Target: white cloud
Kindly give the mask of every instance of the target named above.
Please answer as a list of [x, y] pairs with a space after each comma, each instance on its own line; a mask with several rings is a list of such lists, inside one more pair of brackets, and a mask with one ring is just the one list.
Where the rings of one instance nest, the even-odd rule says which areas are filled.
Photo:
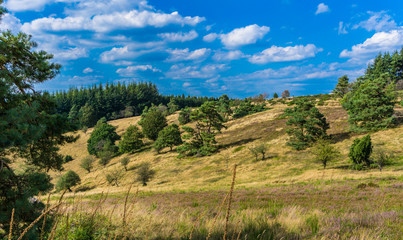
[[191, 66], [186, 66], [183, 64], [174, 64], [170, 69], [165, 75], [166, 77], [174, 79], [206, 79], [214, 77], [220, 72], [227, 70], [229, 68], [224, 64], [209, 64], [205, 66], [201, 67], [193, 65]]
[[228, 52], [218, 51], [216, 52], [213, 57], [214, 60], [219, 62], [222, 61], [229, 61], [239, 59], [245, 57], [245, 55], [239, 50], [235, 50], [231, 51], [226, 51]]
[[110, 51], [106, 51], [104, 52], [100, 55], [101, 59], [101, 62], [106, 63], [110, 63], [116, 60], [127, 59], [136, 56], [136, 53], [132, 51], [129, 51], [128, 45], [123, 47], [113, 47]]
[[100, 56], [100, 62], [105, 63], [112, 63], [116, 65], [130, 65], [133, 63], [130, 61], [126, 61], [129, 59], [134, 59], [141, 55], [161, 50], [164, 46], [163, 42], [148, 42], [142, 43], [136, 42], [132, 42], [126, 46], [120, 47], [113, 47], [111, 50], [103, 52]]
[[73, 60], [81, 58], [88, 57], [88, 50], [84, 48], [78, 47], [71, 47], [73, 48], [65, 49], [60, 49], [52, 51], [52, 54], [54, 54], [54, 58], [60, 61], [69, 60]]
[[92, 68], [88, 67], [87, 69], [86, 67], [83, 71], [83, 73], [90, 73], [94, 71]]
[[218, 36], [219, 35], [215, 33], [211, 33], [206, 35], [203, 37], [203, 40], [206, 42], [212, 42], [216, 40]]
[[143, 72], [147, 71], [156, 72], [160, 72], [160, 70], [156, 68], [155, 68], [151, 65], [137, 65], [133, 66], [129, 66], [125, 68], [120, 68], [115, 72], [117, 73], [121, 76], [126, 77], [132, 77], [136, 76], [136, 73], [140, 71]]
[[153, 27], [160, 28], [171, 24], [184, 25], [189, 25], [193, 26], [205, 20], [204, 18], [196, 16], [197, 17], [183, 17], [176, 12], [169, 14], [157, 12], [153, 12], [145, 10], [141, 11], [136, 10], [132, 10], [128, 12], [116, 12], [108, 14], [96, 15], [92, 17], [74, 16], [69, 16], [65, 18], [60, 18], [48, 17], [36, 19], [28, 23], [24, 23], [23, 27], [22, 27], [25, 32], [32, 33], [46, 31], [52, 31], [56, 32], [61, 31], [79, 31], [83, 30], [99, 32], [107, 32], [115, 30], [129, 29], [149, 27]]
[[343, 34], [347, 34], [348, 33], [346, 29], [346, 27], [342, 21], [340, 21], [339, 24], [338, 33], [339, 35]]
[[387, 31], [393, 29], [395, 29], [397, 26], [396, 22], [394, 21], [390, 15], [386, 14], [386, 12], [384, 11], [378, 12], [374, 12], [368, 11], [370, 12], [366, 12], [370, 15], [370, 18], [367, 20], [360, 22], [360, 23], [353, 26], [353, 29], [356, 29], [360, 27], [366, 29], [367, 31], [371, 31], [374, 30], [378, 32], [379, 31]]
[[375, 33], [372, 37], [365, 40], [364, 43], [354, 45], [350, 51], [345, 49], [340, 53], [340, 57], [350, 58], [353, 60], [364, 61], [364, 62], [371, 58], [373, 58], [377, 53], [389, 51], [390, 52], [401, 48], [403, 41], [403, 28], [398, 28], [400, 29], [393, 30], [386, 32], [381, 32]]
[[198, 37], [198, 33], [196, 31], [192, 30], [190, 32], [186, 33], [181, 32], [173, 33], [164, 33], [158, 34], [159, 37], [164, 39], [169, 42], [183, 42], [190, 41]]
[[317, 7], [317, 9], [315, 13], [315, 15], [317, 15], [322, 13], [329, 12], [330, 10], [328, 6], [323, 3], [320, 3]]
[[322, 49], [318, 48], [313, 44], [309, 44], [305, 46], [301, 45], [297, 45], [293, 47], [281, 47], [273, 46], [269, 48], [262, 51], [261, 53], [255, 54], [249, 58], [249, 62], [257, 64], [265, 64], [271, 62], [276, 62], [295, 61], [304, 59], [312, 57], [315, 57], [316, 53], [322, 51]]
[[229, 48], [235, 48], [244, 45], [252, 44], [257, 42], [257, 40], [261, 39], [270, 31], [270, 27], [263, 26], [261, 27], [255, 24], [241, 28], [237, 28], [226, 34], [220, 34], [219, 37], [224, 45]]
[[170, 53], [170, 57], [166, 60], [169, 62], [188, 61], [190, 60], [199, 61], [205, 60], [210, 54], [211, 50], [206, 48], [197, 49], [193, 51], [189, 51], [188, 47], [185, 49], [170, 49], [166, 50]]
[[13, 32], [14, 33], [16, 33], [20, 31], [22, 25], [20, 20], [13, 15], [7, 13], [3, 15], [0, 22], [0, 30], [2, 31], [9, 30]]
[[53, 0], [9, 0], [5, 3], [5, 7], [9, 10], [14, 12], [25, 11], [31, 10], [38, 11], [42, 10], [46, 4], [53, 2]]

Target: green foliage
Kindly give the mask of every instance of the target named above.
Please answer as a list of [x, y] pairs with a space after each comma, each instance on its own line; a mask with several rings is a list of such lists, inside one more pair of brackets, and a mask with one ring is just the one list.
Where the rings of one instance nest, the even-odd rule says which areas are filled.
[[275, 92], [273, 95], [274, 100], [275, 99], [279, 97], [277, 93]]
[[73, 160], [74, 160], [72, 156], [68, 155], [67, 154], [64, 158], [64, 163], [67, 163]]
[[81, 128], [82, 127], [92, 127], [97, 121], [97, 117], [95, 112], [92, 106], [87, 103], [85, 105], [81, 107], [78, 113], [78, 116]]
[[251, 100], [246, 100], [242, 102], [241, 102], [239, 106], [234, 110], [233, 118], [239, 118], [252, 114], [266, 110], [265, 107], [265, 103], [259, 104], [253, 104], [252, 105]]
[[255, 160], [258, 161], [258, 157], [260, 153], [262, 156], [261, 160], [264, 160], [265, 159], [265, 155], [268, 149], [267, 145], [263, 143], [261, 144], [260, 144], [254, 147], [250, 148], [249, 149], [251, 153], [255, 156]]
[[141, 182], [144, 185], [142, 186], [146, 186], [149, 181], [154, 177], [155, 173], [155, 171], [150, 168], [150, 163], [146, 162], [148, 163], [142, 163], [138, 168], [137, 174], [138, 174], [137, 180]]
[[315, 156], [315, 160], [323, 164], [324, 170], [326, 167], [328, 162], [333, 160], [337, 158], [340, 154], [335, 147], [331, 145], [330, 141], [325, 139], [319, 139], [311, 150], [311, 153]]
[[219, 97], [218, 105], [218, 109], [219, 113], [223, 116], [223, 119], [227, 121], [228, 120], [230, 116], [233, 112], [230, 105], [230, 100], [228, 96], [227, 95], [223, 95]]
[[370, 160], [370, 156], [372, 152], [372, 145], [370, 135], [365, 135], [362, 139], [356, 138], [358, 139], [354, 139], [354, 141], [350, 148], [349, 156], [352, 161], [355, 165], [366, 164], [367, 167], [369, 167], [371, 162]]
[[179, 106], [176, 104], [174, 99], [171, 99], [169, 103], [167, 104], [168, 110], [169, 113], [172, 114], [177, 111], [179, 110]]
[[187, 107], [185, 108], [180, 111], [178, 119], [180, 124], [182, 125], [186, 124], [190, 122], [190, 115], [192, 111], [191, 108]]
[[329, 125], [324, 117], [315, 106], [313, 102], [305, 98], [300, 98], [295, 102], [296, 106], [289, 108], [285, 110], [285, 116], [289, 117], [288, 121], [285, 123], [291, 127], [286, 130], [290, 138], [287, 144], [297, 150], [301, 150], [305, 149], [318, 140], [318, 139], [327, 137], [326, 131], [329, 129]]
[[91, 135], [87, 142], [87, 149], [89, 153], [89, 154], [98, 156], [97, 155], [99, 151], [100, 152], [104, 150], [104, 146], [108, 146], [109, 150], [116, 153], [117, 149], [115, 147], [115, 141], [119, 140], [120, 136], [116, 133], [116, 127], [106, 123], [101, 123], [101, 124], [97, 126], [91, 134]]
[[105, 178], [106, 176], [106, 181], [112, 186], [119, 186], [120, 179], [121, 180], [123, 177], [123, 172], [120, 170], [116, 169], [107, 173], [106, 172]]
[[124, 157], [120, 159], [120, 162], [123, 167], [124, 167], [125, 171], [128, 171], [127, 167], [130, 162], [130, 159], [128, 157]]
[[68, 172], [60, 177], [56, 185], [56, 189], [59, 191], [64, 190], [69, 190], [71, 193], [71, 187], [73, 187], [80, 184], [81, 182], [81, 180], [78, 174], [71, 170], [68, 171]]
[[[64, 157], [58, 153], [59, 146], [76, 139], [71, 136], [65, 136], [66, 132], [74, 130], [75, 126], [69, 121], [66, 115], [56, 113], [56, 105], [47, 93], [36, 93], [34, 86], [53, 78], [59, 73], [60, 65], [50, 62], [53, 56], [43, 51], [35, 51], [36, 43], [31, 41], [31, 37], [23, 33], [14, 36], [10, 31], [0, 33], [0, 144], [0, 238], [3, 239], [7, 235], [12, 208], [15, 208], [14, 225], [13, 232], [17, 235], [39, 216], [44, 208], [44, 204], [33, 197], [48, 192], [52, 187], [49, 176], [45, 173], [38, 171], [61, 170]], [[28, 165], [15, 171], [12, 163], [16, 157], [24, 160]], [[37, 239], [39, 232], [36, 225], [26, 234], [26, 239]], [[5, 9], [0, 7], [0, 14], [4, 13]]]
[[93, 165], [95, 161], [95, 158], [92, 156], [88, 156], [84, 158], [83, 158], [80, 163], [80, 167], [87, 171], [88, 171], [89, 174], [93, 168]]
[[393, 154], [393, 153], [388, 152], [383, 149], [377, 149], [374, 153], [374, 162], [380, 171], [382, 171], [383, 167], [392, 164], [395, 157]]
[[168, 147], [172, 150], [173, 147], [176, 146], [180, 145], [184, 142], [182, 142], [181, 134], [179, 128], [179, 126], [175, 124], [171, 124], [163, 129], [164, 130], [160, 131], [157, 139], [154, 143], [154, 147], [157, 151], [158, 152], [163, 149], [163, 148]]
[[356, 83], [351, 91], [347, 94], [345, 96], [342, 103], [344, 108], [346, 109], [349, 116], [348, 120], [352, 129], [356, 131], [369, 131], [382, 129], [390, 127], [394, 125], [395, 119], [393, 116], [394, 111], [395, 97], [392, 85], [385, 85], [385, 81], [384, 76], [373, 80], [362, 80]]
[[136, 151], [140, 149], [144, 146], [142, 139], [144, 136], [143, 134], [137, 126], [133, 125], [132, 125], [127, 128], [127, 129], [122, 139], [119, 144], [119, 151], [122, 153], [131, 153]]
[[338, 82], [334, 90], [333, 89], [333, 93], [337, 96], [342, 98], [349, 90], [350, 85], [349, 84], [349, 79], [347, 75], [344, 75], [338, 79]]
[[155, 108], [151, 108], [146, 114], [142, 115], [142, 118], [139, 124], [142, 127], [144, 135], [151, 140], [155, 141], [158, 137], [159, 132], [166, 126], [167, 126], [167, 121], [165, 117], [162, 112], [159, 111]]
[[116, 154], [114, 152], [106, 150], [102, 150], [104, 151], [98, 152], [98, 157], [100, 158], [99, 160], [99, 164], [103, 165], [105, 167]]
[[196, 122], [195, 128], [187, 127], [185, 126], [181, 128], [187, 133], [182, 137], [185, 139], [190, 139], [186, 142], [181, 146], [176, 149], [182, 154], [191, 155], [195, 155], [197, 154], [203, 156], [210, 155], [214, 152], [217, 151], [216, 140], [215, 138], [216, 134], [221, 132], [221, 129], [225, 127], [223, 124], [224, 120], [217, 110], [217, 103], [212, 101], [204, 103], [200, 108], [193, 111], [191, 115], [191, 120]]

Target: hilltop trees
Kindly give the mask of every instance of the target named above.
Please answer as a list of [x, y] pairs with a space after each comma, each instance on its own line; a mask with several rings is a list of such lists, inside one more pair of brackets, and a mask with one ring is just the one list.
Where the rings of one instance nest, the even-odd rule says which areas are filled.
[[205, 103], [200, 107], [192, 112], [190, 119], [196, 122], [195, 128], [187, 127], [185, 126], [181, 128], [187, 133], [182, 137], [185, 139], [191, 140], [185, 143], [181, 146], [177, 148], [180, 153], [184, 153], [188, 155], [196, 155], [196, 154], [204, 156], [209, 155], [217, 150], [217, 146], [215, 144], [217, 143], [215, 138], [216, 134], [221, 132], [221, 129], [225, 127], [223, 124], [224, 120], [217, 110], [217, 103], [212, 101]]
[[279, 97], [277, 93], [276, 92], [273, 94], [273, 98], [276, 99]]
[[144, 136], [143, 134], [137, 126], [132, 125], [130, 126], [129, 126], [125, 133], [124, 133], [122, 141], [119, 142], [119, 151], [122, 153], [131, 153], [138, 150], [145, 145], [144, 144], [142, 140]]
[[302, 98], [295, 102], [296, 106], [286, 109], [284, 115], [290, 118], [285, 124], [292, 126], [286, 130], [290, 138], [287, 144], [297, 150], [301, 150], [305, 149], [310, 146], [310, 144], [321, 138], [326, 138], [327, 136], [326, 132], [329, 126], [324, 115], [320, 113], [313, 102], [306, 98]]
[[338, 82], [333, 92], [337, 96], [342, 98], [349, 90], [349, 79], [347, 75], [344, 75], [338, 79]]
[[286, 98], [290, 97], [290, 93], [289, 90], [284, 90], [281, 95], [282, 98]]
[[[44, 194], [52, 188], [49, 176], [44, 172], [50, 169], [61, 170], [62, 156], [58, 154], [59, 146], [74, 139], [63, 135], [74, 128], [70, 123], [66, 116], [55, 114], [55, 104], [47, 95], [36, 92], [34, 86], [53, 78], [58, 74], [61, 66], [52, 62], [52, 55], [42, 51], [35, 51], [36, 43], [31, 41], [31, 37], [23, 33], [14, 36], [10, 31], [0, 33], [0, 158], [0, 238], [4, 239], [9, 229], [11, 211], [15, 208], [13, 232], [18, 234], [40, 215], [45, 206], [40, 202], [33, 204], [29, 200], [40, 193]], [[31, 167], [19, 168], [17, 172], [12, 164], [14, 160], [14, 154], [25, 160]], [[24, 236], [28, 239], [38, 239], [39, 229], [35, 226]], [[0, 15], [6, 10], [0, 7]]]

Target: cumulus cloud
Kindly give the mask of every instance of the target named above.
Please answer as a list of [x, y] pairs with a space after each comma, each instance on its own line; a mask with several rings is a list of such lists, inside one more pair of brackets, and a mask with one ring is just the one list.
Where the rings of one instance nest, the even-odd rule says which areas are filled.
[[155, 68], [151, 65], [136, 65], [134, 66], [129, 66], [125, 68], [120, 68], [115, 72], [117, 73], [121, 76], [126, 77], [132, 77], [136, 76], [137, 72], [144, 72], [148, 71], [153, 72], [160, 72], [160, 70], [156, 68]]
[[170, 53], [170, 57], [166, 60], [169, 62], [187, 61], [191, 60], [196, 61], [201, 61], [206, 59], [210, 54], [211, 50], [206, 48], [197, 49], [193, 51], [191, 51], [187, 48], [185, 49], [168, 49], [168, 53]]
[[186, 33], [181, 32], [171, 33], [164, 33], [158, 34], [159, 37], [169, 42], [183, 42], [190, 41], [198, 37], [198, 33], [196, 31], [192, 30], [190, 32]]
[[203, 37], [203, 40], [206, 42], [212, 42], [216, 40], [218, 36], [219, 35], [215, 33], [211, 33], [206, 35]]
[[395, 29], [397, 26], [396, 22], [394, 21], [390, 15], [386, 14], [386, 12], [385, 11], [375, 12], [368, 11], [367, 13], [370, 15], [370, 19], [360, 22], [360, 23], [353, 26], [353, 29], [362, 28], [366, 29], [368, 31], [387, 31], [393, 29]]
[[193, 65], [191, 66], [186, 66], [183, 64], [174, 64], [165, 75], [167, 77], [173, 79], [204, 79], [211, 78], [215, 76], [220, 72], [227, 70], [229, 68], [224, 64], [209, 64], [202, 67]]
[[346, 25], [343, 25], [345, 24], [341, 21], [339, 22], [338, 33], [339, 35], [343, 34], [347, 34], [348, 33], [346, 29]]
[[39, 11], [43, 9], [46, 4], [53, 2], [53, 0], [9, 0], [5, 3], [5, 7], [9, 10], [15, 12], [26, 11], [30, 10]]
[[256, 43], [258, 39], [259, 40], [263, 38], [270, 30], [270, 28], [266, 26], [261, 27], [255, 24], [241, 28], [237, 28], [226, 34], [220, 34], [219, 37], [220, 38], [222, 43], [228, 48], [235, 48], [241, 46]]
[[264, 50], [261, 52], [250, 57], [249, 60], [251, 63], [260, 64], [265, 64], [271, 62], [276, 62], [295, 61], [304, 59], [312, 57], [315, 57], [316, 53], [322, 51], [322, 49], [318, 48], [313, 44], [309, 44], [305, 46], [301, 45], [297, 45], [293, 47], [289, 46], [290, 47], [281, 47], [273, 46], [269, 48]]
[[329, 12], [330, 10], [327, 4], [326, 6], [324, 3], [320, 3], [317, 7], [317, 9], [315, 13], [315, 15], [321, 14], [322, 13]]
[[20, 20], [13, 15], [7, 13], [3, 15], [0, 22], [0, 30], [2, 31], [9, 30], [13, 32], [14, 33], [16, 33], [20, 31], [22, 25]]
[[94, 71], [92, 68], [88, 67], [87, 69], [86, 67], [83, 71], [83, 73], [90, 73]]
[[351, 50], [344, 49], [340, 54], [340, 57], [351, 58], [352, 60], [365, 61], [371, 58], [377, 54], [377, 53], [382, 52], [388, 51], [390, 52], [401, 48], [403, 41], [403, 28], [398, 28], [400, 29], [393, 30], [386, 32], [380, 32], [376, 33], [371, 37], [365, 40], [364, 43], [358, 44], [353, 46]]
[[225, 51], [227, 52], [222, 51], [218, 51], [214, 54], [213, 59], [216, 61], [227, 61], [236, 60], [245, 57], [245, 55], [239, 50], [234, 50], [232, 51]]
[[103, 52], [100, 56], [100, 62], [105, 63], [112, 63], [116, 65], [129, 65], [133, 62], [126, 60], [131, 60], [136, 58], [144, 54], [150, 53], [161, 50], [164, 46], [163, 42], [143, 42], [145, 43], [137, 42], [131, 42], [131, 43], [122, 47], [114, 47], [110, 50]]
[[54, 58], [61, 61], [69, 60], [73, 60], [81, 58], [88, 57], [88, 50], [84, 48], [78, 47], [71, 47], [73, 48], [63, 49], [59, 49], [51, 52], [54, 54]]
[[69, 16], [65, 18], [56, 18], [50, 17], [40, 18], [28, 23], [24, 23], [22, 29], [26, 32], [30, 33], [44, 31], [78, 31], [85, 30], [99, 32], [109, 32], [115, 30], [132, 29], [136, 28], [153, 27], [160, 28], [171, 24], [184, 25], [189, 25], [193, 26], [204, 20], [204, 18], [198, 17], [182, 17], [177, 11], [170, 14], [162, 13], [158, 12], [131, 10], [132, 11], [116, 12], [108, 14], [96, 15], [92, 18], [88, 18], [80, 16]]

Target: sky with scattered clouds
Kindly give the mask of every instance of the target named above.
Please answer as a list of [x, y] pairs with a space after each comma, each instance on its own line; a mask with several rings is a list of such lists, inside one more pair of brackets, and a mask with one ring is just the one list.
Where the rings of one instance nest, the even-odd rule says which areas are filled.
[[6, 0], [3, 5], [10, 11], [1, 19], [0, 26], [1, 31], [8, 29], [16, 33], [20, 31], [30, 34], [38, 44], [38, 48], [54, 54], [54, 61], [63, 65], [61, 72], [56, 78], [36, 87], [45, 90], [52, 91], [101, 83], [133, 82], [148, 81], [155, 83], [163, 94], [182, 94], [212, 96], [227, 94], [231, 97], [247, 97], [262, 93], [280, 93], [287, 88], [292, 95], [328, 93], [335, 87], [338, 77], [346, 74], [353, 80], [363, 74], [368, 64], [380, 52], [400, 50], [403, 46], [403, 0], [328, 0], [324, 1], [278, 0], [273, 1], [261, 0], [242, 1], [238, 0], [48, 0]]

